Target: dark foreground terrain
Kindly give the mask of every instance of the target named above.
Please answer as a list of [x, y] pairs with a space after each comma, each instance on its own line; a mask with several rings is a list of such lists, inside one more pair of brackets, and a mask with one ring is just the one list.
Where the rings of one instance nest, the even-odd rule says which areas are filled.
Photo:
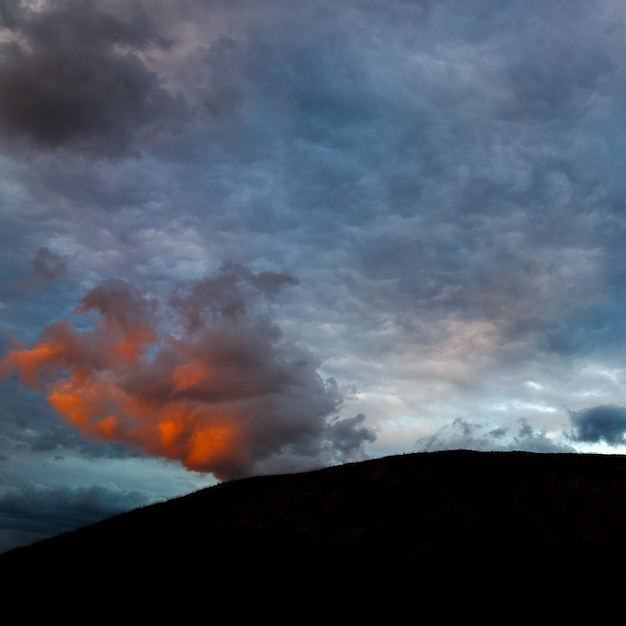
[[64, 621], [90, 623], [115, 618], [125, 623], [133, 619], [185, 622], [264, 620], [281, 623], [356, 621], [443, 623], [461, 618], [469, 623], [524, 623], [541, 618], [598, 623], [622, 615], [626, 584], [626, 457], [570, 454], [490, 453], [454, 451], [395, 456], [300, 474], [258, 477], [225, 483], [176, 499], [123, 514], [85, 528], [0, 555], [1, 588], [5, 614], [18, 607], [21, 620], [58, 617]]

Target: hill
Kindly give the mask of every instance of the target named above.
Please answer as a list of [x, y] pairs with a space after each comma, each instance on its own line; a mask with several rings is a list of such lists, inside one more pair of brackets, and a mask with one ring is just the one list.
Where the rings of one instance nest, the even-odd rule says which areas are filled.
[[[243, 619], [267, 617], [360, 619], [377, 617], [393, 619], [438, 614], [436, 621], [461, 618], [479, 622], [522, 623], [539, 617], [584, 619], [611, 615], [620, 605], [626, 579], [626, 456], [452, 451], [393, 456], [298, 474], [254, 477], [225, 483], [172, 500], [132, 511], [84, 528], [0, 555], [5, 610], [17, 601], [35, 616], [52, 605], [72, 606], [79, 600], [98, 616], [193, 617], [202, 609], [208, 620], [217, 607]], [[39, 598], [29, 606], [24, 597]]]

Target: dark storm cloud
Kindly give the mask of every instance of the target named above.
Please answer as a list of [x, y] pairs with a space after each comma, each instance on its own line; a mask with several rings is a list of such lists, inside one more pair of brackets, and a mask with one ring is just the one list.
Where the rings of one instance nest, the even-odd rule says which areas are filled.
[[0, 7], [1, 24], [12, 37], [0, 47], [0, 130], [9, 139], [22, 139], [34, 147], [47, 149], [65, 147], [88, 153], [114, 155], [132, 152], [134, 139], [141, 133], [148, 133], [153, 124], [176, 109], [176, 102], [162, 87], [157, 76], [143, 61], [140, 53], [148, 47], [165, 47], [169, 44], [159, 33], [139, 3], [128, 3], [124, 6], [110, 2], [68, 0], [45, 4], [37, 11], [18, 1], [2, 0]]
[[143, 506], [155, 500], [146, 493], [138, 490], [123, 490], [113, 484], [96, 485], [85, 487], [47, 486], [30, 483], [0, 490], [0, 524], [3, 530], [0, 551], [32, 542], [95, 522], [112, 515]]
[[376, 435], [371, 429], [364, 426], [365, 418], [364, 414], [359, 414], [352, 418], [346, 418], [342, 420], [335, 420], [329, 427], [329, 438], [332, 442], [332, 447], [339, 461], [346, 460], [353, 460], [359, 456], [365, 443], [373, 443], [376, 439]]
[[573, 441], [594, 443], [603, 442], [613, 446], [623, 445], [625, 441], [626, 429], [626, 407], [617, 405], [602, 405], [576, 411], [570, 411], [570, 419], [574, 430], [570, 434]]
[[482, 423], [470, 422], [461, 418], [457, 418], [450, 424], [443, 427], [430, 436], [418, 440], [415, 445], [415, 450], [424, 452], [440, 450], [466, 449], [482, 451], [499, 451], [522, 450], [532, 452], [575, 452], [574, 448], [554, 441], [549, 437], [545, 431], [537, 431], [524, 419], [518, 421], [516, 429], [501, 425], [495, 426]]

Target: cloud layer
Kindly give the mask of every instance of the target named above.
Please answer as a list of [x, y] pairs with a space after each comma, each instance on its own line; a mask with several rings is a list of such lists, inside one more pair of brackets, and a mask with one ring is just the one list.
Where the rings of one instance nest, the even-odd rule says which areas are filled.
[[140, 507], [152, 502], [148, 493], [137, 491], [125, 491], [113, 484], [71, 488], [66, 486], [50, 487], [31, 483], [27, 483], [0, 491], [0, 523], [4, 531], [0, 539], [0, 552], [17, 544], [30, 543], [46, 537], [51, 533], [58, 534], [72, 530], [79, 526], [88, 525], [111, 515]]
[[[83, 461], [127, 458], [133, 468], [146, 455], [182, 459], [190, 467], [208, 467], [225, 476], [305, 467], [360, 456], [403, 452], [421, 447], [461, 446], [619, 452], [623, 447], [620, 410], [626, 404], [624, 203], [626, 10], [614, 0], [539, 1], [269, 0], [81, 0], [0, 0], [0, 326], [3, 366], [36, 387], [29, 391], [10, 377], [1, 385], [0, 456], [7, 487], [19, 480], [43, 485], [43, 478], [25, 473], [35, 455], [58, 457], [56, 473], [78, 454]], [[194, 429], [223, 446], [199, 454], [204, 436], [191, 437]], [[64, 422], [35, 394], [51, 398]]]

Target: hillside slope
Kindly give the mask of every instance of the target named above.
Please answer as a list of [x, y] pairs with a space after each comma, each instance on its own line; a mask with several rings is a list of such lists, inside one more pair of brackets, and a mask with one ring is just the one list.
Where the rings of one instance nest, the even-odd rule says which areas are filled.
[[597, 617], [617, 604], [625, 587], [626, 525], [626, 457], [618, 456], [453, 451], [402, 455], [298, 474], [258, 477], [230, 482], [114, 517], [89, 527], [0, 555], [0, 566], [6, 598], [18, 597], [27, 591], [54, 602], [76, 596], [114, 615], [123, 610], [114, 601], [125, 597], [126, 612], [134, 608], [143, 617], [164, 615], [163, 611], [185, 612], [186, 599], [202, 598], [229, 604], [241, 617], [303, 610], [308, 616], [334, 614], [361, 618], [435, 610], [443, 617], [521, 623], [538, 616]]

